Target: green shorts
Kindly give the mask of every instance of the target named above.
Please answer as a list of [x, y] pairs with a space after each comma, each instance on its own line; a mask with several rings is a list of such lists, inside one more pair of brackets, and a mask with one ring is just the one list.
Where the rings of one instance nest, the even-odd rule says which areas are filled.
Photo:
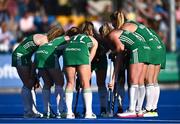
[[163, 49], [162, 50], [162, 56], [161, 65], [161, 69], [165, 69], [166, 65], [166, 46], [164, 45], [162, 45]]
[[75, 45], [77, 44], [73, 45], [75, 44], [72, 45], [65, 49], [65, 51], [63, 53], [63, 60], [64, 66], [68, 66], [81, 65], [90, 65], [90, 57], [88, 48], [83, 44], [79, 44]]
[[157, 41], [152, 41], [147, 43], [149, 44], [149, 45], [151, 49], [150, 58], [150, 63], [156, 65], [161, 65], [161, 68], [165, 68], [166, 59], [166, 55], [165, 46], [164, 47], [161, 43], [160, 45]]
[[130, 59], [129, 63], [131, 64], [140, 63], [149, 63], [149, 57], [150, 51], [151, 49], [149, 47], [145, 46], [139, 46], [141, 47], [136, 48], [130, 52]]

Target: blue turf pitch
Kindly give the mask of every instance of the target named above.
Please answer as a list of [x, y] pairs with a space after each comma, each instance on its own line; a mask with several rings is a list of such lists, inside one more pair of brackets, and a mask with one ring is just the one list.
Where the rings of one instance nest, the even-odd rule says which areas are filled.
[[[20, 94], [15, 93], [11, 94], [0, 94], [0, 123], [180, 123], [180, 90], [162, 90], [160, 95], [159, 106], [159, 110], [158, 108], [159, 113], [159, 117], [153, 118], [137, 118], [133, 119], [109, 118], [100, 118], [92, 120], [84, 119], [82, 118], [70, 120], [66, 119], [26, 119], [22, 118], [23, 108]], [[99, 113], [99, 100], [97, 92], [93, 92], [93, 110], [96, 115], [100, 114]], [[37, 98], [37, 102], [39, 111], [43, 112], [42, 96], [41, 93], [38, 93]], [[77, 111], [81, 113], [83, 105], [82, 104], [82, 95], [80, 95], [78, 107]], [[128, 99], [126, 94], [124, 105], [124, 109], [127, 108], [128, 103]], [[55, 100], [54, 95], [51, 100], [52, 100], [53, 108], [55, 111]]]

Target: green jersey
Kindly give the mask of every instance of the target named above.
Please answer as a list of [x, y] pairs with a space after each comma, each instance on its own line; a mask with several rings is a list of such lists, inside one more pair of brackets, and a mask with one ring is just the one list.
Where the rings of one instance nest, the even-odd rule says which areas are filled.
[[143, 40], [143, 41], [148, 43], [149, 41], [153, 41], [154, 39], [153, 40], [153, 35], [149, 29], [145, 26], [144, 25], [131, 20], [130, 20], [126, 22], [131, 23], [132, 23], [136, 25], [137, 27], [136, 31], [134, 32], [137, 36], [139, 39]]
[[58, 68], [59, 66], [59, 52], [58, 52], [59, 50], [58, 49], [63, 46], [65, 46], [66, 42], [67, 43], [64, 38], [64, 36], [61, 36], [56, 38], [50, 42], [43, 45], [39, 47], [35, 54], [35, 63], [37, 68]]
[[124, 30], [120, 37], [119, 36], [120, 41], [124, 44], [126, 49], [130, 52], [130, 64], [139, 63], [149, 63], [149, 57], [150, 47], [145, 43], [147, 42], [143, 42], [140, 38], [139, 40], [134, 33], [127, 31]]
[[32, 35], [28, 37], [25, 37], [20, 45], [16, 48], [12, 54], [12, 66], [16, 66], [15, 67], [20, 65], [20, 66], [22, 65], [27, 66], [31, 64], [31, 58], [33, 54], [38, 48], [38, 46], [34, 43], [33, 39], [33, 35]]
[[148, 28], [142, 24], [138, 23], [134, 21], [126, 21], [130, 23], [136, 24], [138, 28], [137, 28], [135, 32], [134, 32], [138, 38], [143, 40], [143, 41], [147, 42], [147, 43], [151, 49], [150, 54], [150, 63], [156, 65], [161, 64], [162, 58], [163, 48], [164, 50], [163, 46], [164, 47], [162, 44], [162, 39], [161, 41], [158, 35], [157, 37], [157, 34], [153, 31], [151, 30], [153, 29]]
[[89, 64], [90, 64], [90, 52], [89, 54], [90, 49], [93, 45], [92, 41], [87, 35], [83, 34], [80, 34], [76, 35], [72, 37], [71, 38], [69, 43], [63, 52], [63, 60], [64, 66], [78, 65]]
[[155, 53], [159, 55], [157, 55], [158, 57], [157, 56], [156, 61], [158, 61], [157, 63], [159, 64], [160, 61], [161, 67], [161, 69], [165, 69], [166, 63], [166, 47], [164, 43], [161, 39], [155, 32], [154, 30], [150, 29], [150, 30], [154, 36], [156, 40], [159, 44], [157, 47], [157, 49], [160, 51]]

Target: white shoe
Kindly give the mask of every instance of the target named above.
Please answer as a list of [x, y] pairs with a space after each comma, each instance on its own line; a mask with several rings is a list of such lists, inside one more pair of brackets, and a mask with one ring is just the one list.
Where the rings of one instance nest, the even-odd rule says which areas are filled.
[[42, 119], [43, 115], [43, 114], [37, 111], [35, 114], [39, 114]]
[[157, 112], [153, 112], [154, 117], [158, 117], [158, 113]]
[[61, 117], [61, 113], [57, 113], [56, 118], [60, 119]]
[[126, 111], [123, 113], [118, 113], [117, 116], [121, 118], [136, 118], [137, 116], [136, 112], [134, 111], [126, 110], [128, 111]]
[[67, 113], [66, 118], [69, 119], [75, 119], [75, 117], [74, 113]]
[[41, 118], [42, 115], [38, 113], [30, 112], [26, 113], [24, 113], [24, 118]]
[[156, 117], [159, 116], [155, 114], [157, 113], [151, 111], [145, 110], [143, 116], [144, 117]]
[[152, 110], [154, 117], [158, 117], [158, 113], [157, 109], [153, 110]]
[[87, 119], [96, 119], [97, 118], [95, 114], [93, 113], [89, 114], [86, 114], [85, 117]]

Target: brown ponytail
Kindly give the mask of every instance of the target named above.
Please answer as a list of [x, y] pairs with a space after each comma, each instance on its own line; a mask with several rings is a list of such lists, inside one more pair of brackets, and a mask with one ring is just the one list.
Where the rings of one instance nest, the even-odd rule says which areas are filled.
[[87, 21], [83, 23], [81, 27], [82, 34], [83, 33], [87, 35], [93, 36], [94, 34], [94, 26], [92, 22], [88, 21]]
[[54, 39], [57, 37], [65, 34], [65, 32], [62, 26], [61, 25], [57, 25], [55, 26], [54, 26], [49, 30], [47, 34], [48, 40], [49, 41], [53, 40]]
[[77, 27], [71, 27], [70, 29], [66, 31], [66, 35], [71, 37], [72, 36], [76, 35], [81, 33], [79, 28]]

